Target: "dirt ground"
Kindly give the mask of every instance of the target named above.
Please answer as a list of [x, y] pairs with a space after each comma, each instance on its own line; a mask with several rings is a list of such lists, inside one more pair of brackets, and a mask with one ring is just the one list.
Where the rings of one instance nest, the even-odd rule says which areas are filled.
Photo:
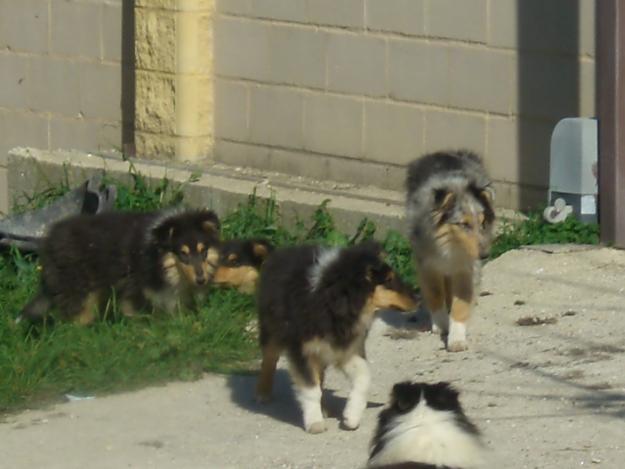
[[[546, 249], [511, 251], [485, 267], [480, 303], [469, 328], [470, 351], [453, 355], [444, 351], [439, 338], [427, 333], [416, 333], [413, 323], [398, 313], [386, 312], [375, 322], [367, 346], [374, 382], [361, 428], [353, 432], [338, 429], [338, 420], [330, 418], [328, 432], [311, 436], [302, 431], [299, 414], [282, 361], [273, 402], [264, 406], [253, 403], [254, 376], [208, 376], [194, 383], [175, 383], [142, 391], [56, 405], [50, 409], [29, 411], [9, 417], [0, 425], [0, 467], [5, 468], [353, 468], [364, 465], [376, 418], [394, 382], [411, 378], [428, 381], [450, 380], [459, 388], [466, 412], [482, 430], [491, 457], [487, 467], [513, 469], [594, 467], [620, 469], [625, 466], [625, 252], [606, 249], [557, 248], [553, 253]], [[339, 415], [348, 389], [345, 379], [338, 373], [329, 373], [326, 397], [331, 408]], [[517, 325], [519, 318], [523, 324], [547, 320], [545, 325]]]

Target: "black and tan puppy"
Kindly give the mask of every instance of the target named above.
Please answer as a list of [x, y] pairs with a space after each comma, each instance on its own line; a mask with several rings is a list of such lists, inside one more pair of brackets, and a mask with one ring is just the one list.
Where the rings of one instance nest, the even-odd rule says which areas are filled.
[[479, 430], [464, 413], [458, 398], [458, 392], [447, 383], [441, 382], [436, 384], [418, 383], [405, 381], [394, 385], [391, 395], [390, 404], [379, 415], [377, 428], [371, 444], [370, 458], [367, 467], [404, 469], [466, 469], [479, 467], [484, 463], [485, 449], [481, 441]]
[[220, 285], [234, 287], [244, 293], [253, 293], [255, 290], [261, 266], [269, 254], [273, 251], [273, 247], [268, 241], [261, 239], [250, 239], [248, 240], [236, 240], [224, 241], [220, 246], [220, 252], [219, 265], [214, 277], [214, 283]]
[[326, 430], [321, 407], [322, 389], [325, 369], [331, 364], [340, 368], [351, 381], [352, 387], [343, 415], [343, 426], [349, 429], [358, 428], [366, 403], [371, 378], [368, 364], [364, 356], [364, 342], [377, 309], [390, 307], [409, 311], [416, 305], [413, 292], [382, 259], [380, 246], [372, 242], [347, 248], [328, 248], [316, 246], [303, 246], [277, 250], [265, 262], [261, 271], [257, 302], [262, 353], [262, 366], [257, 388], [257, 398], [262, 402], [269, 398], [277, 362], [283, 352], [288, 357], [291, 376], [302, 411], [305, 429], [312, 434]]
[[62, 317], [83, 324], [89, 324], [97, 317], [96, 310], [104, 306], [113, 292], [123, 314], [129, 316], [142, 309], [149, 307], [170, 312], [179, 304], [190, 299], [194, 291], [211, 281], [218, 262], [219, 224], [217, 216], [211, 211], [167, 211], [148, 213], [111, 212], [94, 215], [80, 215], [62, 220], [51, 227], [40, 248], [40, 260], [42, 268], [40, 293], [22, 310], [22, 317], [30, 321], [41, 319], [53, 305]]

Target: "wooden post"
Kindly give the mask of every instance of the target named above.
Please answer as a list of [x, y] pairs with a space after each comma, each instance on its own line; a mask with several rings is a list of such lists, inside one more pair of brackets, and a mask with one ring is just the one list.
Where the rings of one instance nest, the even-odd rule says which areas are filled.
[[596, 2], [597, 14], [597, 40], [596, 47], [597, 67], [596, 94], [599, 123], [599, 216], [601, 242], [625, 249], [625, 3], [621, 0], [600, 0]]

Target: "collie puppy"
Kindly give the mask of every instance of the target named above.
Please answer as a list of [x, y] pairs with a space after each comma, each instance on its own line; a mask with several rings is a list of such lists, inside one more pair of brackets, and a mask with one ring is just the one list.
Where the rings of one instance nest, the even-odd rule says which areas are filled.
[[109, 212], [96, 215], [79, 215], [62, 220], [52, 226], [43, 241], [39, 253], [42, 270], [40, 291], [22, 312], [22, 318], [33, 321], [41, 319], [53, 305], [62, 318], [75, 321], [81, 324], [90, 324], [97, 316], [97, 310], [102, 309], [114, 294], [122, 314], [129, 316], [148, 307], [171, 312], [181, 303], [189, 302], [194, 292], [211, 281], [218, 262], [219, 220], [213, 211], [200, 210], [196, 211], [165, 211], [149, 213]]
[[251, 239], [247, 240], [237, 240], [223, 241], [220, 246], [220, 253], [219, 264], [214, 277], [214, 283], [218, 285], [225, 286], [234, 287], [243, 293], [251, 294], [255, 291], [260, 269], [267, 256], [272, 252], [274, 248], [268, 241], [261, 239]]
[[269, 399], [277, 361], [283, 352], [289, 360], [290, 373], [303, 414], [304, 428], [312, 434], [326, 431], [321, 405], [324, 372], [330, 364], [342, 370], [351, 382], [351, 390], [343, 415], [342, 426], [347, 429], [357, 429], [366, 405], [371, 376], [364, 352], [365, 340], [376, 311], [381, 308], [395, 308], [406, 311], [415, 308], [415, 294], [382, 259], [380, 246], [375, 243], [365, 243], [354, 247], [334, 248], [315, 246], [301, 246], [277, 250], [267, 259], [261, 270], [257, 301], [262, 359], [261, 370], [257, 386], [257, 399], [262, 402]]
[[394, 384], [389, 404], [379, 415], [377, 428], [371, 443], [370, 457], [367, 467], [375, 468], [452, 469], [467, 469], [479, 467], [484, 463], [485, 449], [481, 441], [479, 430], [465, 415], [458, 399], [458, 392], [446, 382], [432, 384], [409, 382]]
[[411, 163], [407, 173], [407, 219], [409, 235], [414, 252], [423, 297], [432, 317], [433, 331], [447, 337], [447, 350], [451, 352], [467, 350], [466, 323], [472, 310], [480, 277], [481, 260], [488, 256], [492, 240], [495, 215], [493, 207], [494, 192], [489, 178], [479, 157], [467, 151], [458, 151], [429, 154]]

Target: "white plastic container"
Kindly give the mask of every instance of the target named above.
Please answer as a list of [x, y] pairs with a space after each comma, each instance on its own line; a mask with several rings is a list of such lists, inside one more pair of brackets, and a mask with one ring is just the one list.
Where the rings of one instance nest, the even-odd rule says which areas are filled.
[[[545, 212], [545, 217], [548, 221], [559, 221], [555, 205], [562, 206], [562, 202], [554, 203], [558, 199], [562, 199], [576, 217], [583, 222], [597, 222], [597, 167], [598, 141], [597, 120], [589, 118], [564, 118], [556, 125], [552, 134], [550, 150], [550, 179], [548, 208]], [[552, 214], [554, 218], [550, 220], [548, 213]]]

